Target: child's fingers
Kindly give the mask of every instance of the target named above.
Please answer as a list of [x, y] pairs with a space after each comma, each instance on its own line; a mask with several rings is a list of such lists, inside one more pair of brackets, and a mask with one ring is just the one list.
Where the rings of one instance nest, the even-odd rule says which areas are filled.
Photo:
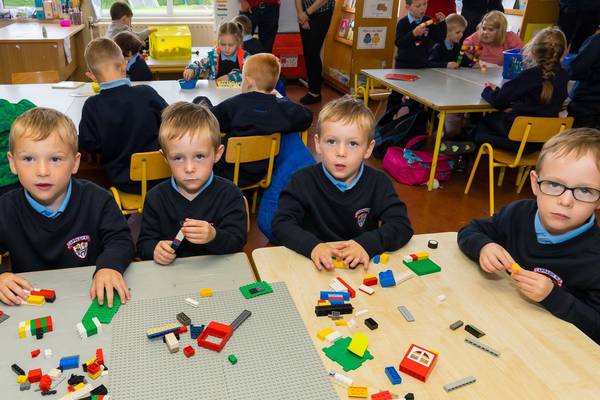
[[118, 279], [118, 280], [115, 286], [115, 290], [116, 290], [120, 298], [122, 304], [125, 304], [128, 297], [128, 292], [127, 288], [122, 279]]
[[14, 281], [21, 287], [29, 291], [33, 291], [34, 288], [33, 287], [28, 281], [20, 276], [16, 275], [14, 277]]
[[28, 298], [26, 294], [18, 284], [15, 279], [6, 283], [6, 287], [16, 296], [19, 297], [15, 300], [18, 301], [20, 300], [18, 298], [24, 299]]
[[317, 270], [321, 271], [323, 268], [322, 264], [321, 266], [320, 256], [317, 255], [312, 259], [313, 263], [317, 269]]
[[97, 296], [99, 305], [103, 305], [104, 303], [104, 287], [103, 283], [98, 280], [96, 280], [95, 283], [96, 296]]
[[325, 269], [330, 270], [334, 268], [331, 258], [331, 253], [329, 252], [326, 253], [328, 254], [324, 254], [321, 258], [321, 262]]
[[19, 305], [22, 303], [21, 302], [17, 296], [12, 292], [8, 286], [4, 286], [0, 292], [0, 300], [9, 305]]
[[104, 287], [106, 291], [106, 301], [109, 309], [113, 307], [113, 305], [114, 287], [112, 282], [109, 281], [104, 283]]

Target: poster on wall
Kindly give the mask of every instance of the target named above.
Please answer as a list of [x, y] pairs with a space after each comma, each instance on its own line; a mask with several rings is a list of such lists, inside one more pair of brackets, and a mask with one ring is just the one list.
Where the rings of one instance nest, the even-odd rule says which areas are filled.
[[393, 4], [392, 0], [365, 0], [363, 7], [363, 18], [375, 18], [390, 19], [392, 16], [392, 12]]
[[387, 27], [359, 27], [358, 32], [357, 49], [385, 49]]

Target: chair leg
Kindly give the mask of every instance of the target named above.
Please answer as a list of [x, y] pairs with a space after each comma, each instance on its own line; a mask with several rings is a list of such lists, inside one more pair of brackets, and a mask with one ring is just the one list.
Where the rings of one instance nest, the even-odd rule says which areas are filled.
[[499, 177], [498, 181], [497, 186], [500, 187], [502, 186], [503, 182], [505, 176], [506, 168], [504, 165], [500, 170]]
[[519, 166], [518, 172], [515, 183], [515, 186], [519, 186], [523, 173], [526, 167], [522, 166], [520, 168]]
[[494, 163], [493, 156], [492, 154], [488, 154], [489, 160], [489, 196], [490, 216], [493, 216], [494, 214], [495, 199], [494, 198]]
[[252, 214], [254, 214], [256, 213], [257, 199], [258, 194], [258, 190], [257, 188], [254, 192], [253, 196], [252, 205]]
[[518, 185], [517, 192], [517, 194], [520, 194], [522, 189], [522, 188], [527, 180], [528, 177], [531, 170], [531, 167], [527, 167], [524, 171], [520, 181]]
[[480, 148], [477, 155], [475, 162], [473, 165], [470, 176], [469, 177], [466, 188], [465, 189], [464, 194], [468, 194], [470, 190], [472, 182], [476, 173], [479, 162], [484, 150], [484, 148]]

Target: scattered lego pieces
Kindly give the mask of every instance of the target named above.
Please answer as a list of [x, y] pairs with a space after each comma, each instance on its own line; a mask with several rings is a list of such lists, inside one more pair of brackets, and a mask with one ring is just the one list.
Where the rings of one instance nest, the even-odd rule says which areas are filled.
[[20, 384], [28, 381], [28, 376], [24, 374], [21, 375], [18, 375], [16, 379], [16, 382]]
[[79, 367], [79, 359], [80, 361], [79, 355], [74, 355], [72, 356], [64, 357], [59, 360], [59, 368], [64, 371], [64, 370], [71, 369], [75, 369]]
[[340, 314], [351, 314], [355, 308], [349, 303], [344, 304], [336, 305], [319, 306], [315, 306], [315, 313], [317, 317], [323, 316], [328, 316], [331, 312], [336, 311], [340, 312]]
[[185, 313], [181, 312], [176, 315], [176, 318], [183, 326], [187, 326], [191, 324], [191, 320]]
[[348, 324], [345, 320], [341, 319], [337, 320], [335, 322], [336, 327], [337, 326], [347, 326]]
[[437, 302], [439, 303], [443, 303], [447, 299], [446, 295], [442, 294], [441, 294], [437, 296]]
[[42, 376], [42, 371], [39, 367], [38, 369], [30, 370], [27, 375], [27, 380], [31, 383], [36, 383], [40, 381]]
[[[199, 347], [203, 347], [215, 351], [220, 352], [230, 338], [233, 333], [233, 327], [213, 321], [211, 321], [206, 327], [201, 334], [197, 339], [197, 343]], [[214, 339], [216, 338], [220, 340], [217, 343]]]
[[403, 316], [407, 322], [411, 322], [415, 321], [415, 320], [413, 316], [410, 312], [405, 306], [402, 305], [397, 307], [399, 311]]
[[362, 284], [358, 287], [359, 291], [360, 291], [369, 295], [371, 295], [376, 291], [370, 287], [366, 285]]
[[464, 324], [462, 320], [457, 320], [457, 321], [453, 323], [448, 327], [452, 330], [455, 330], [459, 328]]
[[355, 354], [360, 357], [363, 357], [366, 350], [368, 346], [368, 337], [364, 334], [359, 332], [354, 335], [347, 349], [351, 352]]
[[186, 298], [185, 301], [188, 304], [196, 308], [199, 306], [199, 302], [191, 298]]
[[183, 352], [186, 357], [189, 358], [195, 355], [195, 351], [193, 347], [191, 346], [187, 346], [183, 348]]
[[21, 321], [18, 328], [19, 338], [23, 338], [27, 337], [34, 336], [39, 339], [43, 337], [44, 334], [53, 331], [53, 324], [51, 315], [46, 317], [38, 318], [30, 320], [25, 321]]
[[97, 379], [101, 374], [103, 372], [97, 362], [91, 362], [93, 363], [87, 364], [87, 372], [89, 377], [93, 380]]
[[354, 298], [356, 294], [355, 290], [344, 280], [340, 277], [336, 277], [335, 279], [341, 283], [347, 290], [350, 296], [350, 298]]
[[[411, 261], [407, 260], [407, 256], [403, 259], [403, 263], [417, 275], [421, 276], [441, 271], [441, 267], [427, 257], [423, 258], [419, 258], [419, 253], [417, 253], [417, 258], [415, 259], [412, 257], [416, 255], [410, 255]], [[427, 254], [426, 252], [422, 252], [422, 253]]]
[[394, 287], [396, 284], [392, 270], [388, 270], [380, 272], [379, 273], [379, 282], [382, 288], [383, 287]]
[[434, 240], [429, 240], [428, 243], [428, 248], [433, 249], [437, 249], [438, 247], [438, 241]]
[[12, 364], [11, 367], [11, 369], [15, 374], [20, 375], [25, 375], [25, 371], [16, 364]]
[[367, 349], [363, 357], [358, 357], [347, 349], [348, 345], [350, 344], [351, 338], [345, 337], [336, 341], [330, 347], [323, 348], [323, 352], [326, 354], [328, 358], [337, 363], [347, 372], [358, 368], [365, 362], [374, 358], [370, 352]]
[[364, 321], [364, 322], [367, 327], [371, 330], [374, 330], [378, 328], [378, 324], [373, 318], [369, 318]]
[[461, 379], [447, 384], [443, 386], [444, 390], [447, 392], [449, 392], [469, 384], [476, 382], [476, 378], [472, 376], [468, 376], [466, 377]]
[[197, 325], [191, 324], [190, 327], [190, 333], [191, 339], [196, 339], [200, 336], [203, 331], [205, 327], [204, 325]]
[[359, 317], [369, 312], [369, 310], [367, 309], [361, 309], [363, 310], [356, 311], [355, 314], [356, 317]]
[[349, 397], [368, 398], [368, 388], [364, 386], [352, 386], [352, 385], [348, 387], [348, 391], [347, 392]]
[[233, 365], [235, 365], [238, 361], [237, 357], [233, 354], [230, 354], [228, 357], [229, 362]]
[[377, 285], [378, 281], [377, 277], [374, 275], [365, 275], [365, 276], [363, 279], [363, 284], [367, 286], [372, 286]]
[[485, 335], [485, 333], [479, 329], [472, 325], [468, 324], [466, 324], [464, 330], [471, 334], [477, 338], [479, 338]]
[[329, 371], [328, 373], [335, 381], [337, 383], [343, 386], [348, 386], [352, 385], [353, 381], [351, 378], [344, 375], [340, 373], [333, 371]]
[[326, 338], [330, 333], [334, 332], [333, 329], [329, 328], [325, 328], [317, 333], [317, 337], [322, 341], [326, 339]]
[[211, 288], [201, 288], [199, 292], [199, 295], [202, 297], [212, 297], [213, 293], [213, 289]]
[[391, 400], [393, 399], [392, 395], [389, 391], [385, 390], [387, 391], [381, 391], [372, 395], [371, 396], [371, 400]]
[[402, 379], [398, 372], [397, 371], [393, 366], [389, 366], [385, 368], [385, 372], [392, 385], [396, 385], [402, 383]]
[[31, 351], [31, 356], [32, 358], [36, 358], [41, 352], [41, 350], [39, 349], [35, 349]]
[[43, 305], [45, 302], [45, 298], [42, 296], [36, 295], [32, 295], [30, 294], [27, 298], [25, 303], [23, 304], [34, 305]]
[[170, 352], [170, 353], [174, 353], [179, 351], [179, 342], [176, 337], [174, 333], [170, 332], [171, 333], [167, 333], [164, 337], [166, 345]]
[[399, 370], [415, 378], [425, 382], [434, 365], [438, 355], [432, 351], [426, 349], [415, 344], [411, 344], [399, 366]]
[[52, 357], [53, 355], [53, 353], [51, 349], [45, 349], [44, 351], [44, 355], [46, 359], [48, 359]]
[[20, 391], [23, 391], [30, 390], [31, 386], [30, 382], [26, 381], [21, 383], [20, 384], [20, 388], [19, 386]]
[[412, 254], [406, 255], [403, 257], [403, 261], [410, 262], [421, 260], [424, 260], [429, 258], [429, 254], [427, 252], [423, 251], [421, 252], [414, 253]]
[[242, 286], [239, 288], [242, 294], [246, 299], [250, 299], [255, 297], [273, 292], [273, 290], [269, 283], [264, 281], [257, 282]]
[[494, 356], [499, 357], [500, 356], [500, 352], [481, 342], [477, 340], [467, 336], [464, 341], [487, 352]]
[[171, 324], [170, 324], [155, 328], [151, 329], [147, 331], [147, 337], [151, 339], [156, 337], [163, 336], [167, 334], [178, 330], [180, 326], [179, 324], [175, 323]]
[[235, 330], [238, 329], [241, 324], [249, 318], [252, 314], [249, 310], [243, 310], [230, 325], [234, 331]]
[[332, 332], [326, 336], [326, 340], [330, 343], [334, 343], [335, 342], [341, 338], [341, 333], [337, 331], [334, 331]]
[[29, 293], [31, 294], [29, 295], [43, 296], [46, 302], [51, 303], [55, 301], [56, 297], [55, 291], [54, 290], [46, 289], [35, 289]]

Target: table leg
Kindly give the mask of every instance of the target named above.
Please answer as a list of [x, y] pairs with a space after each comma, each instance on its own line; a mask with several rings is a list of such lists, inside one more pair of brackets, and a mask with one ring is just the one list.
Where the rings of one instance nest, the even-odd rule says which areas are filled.
[[436, 136], [434, 149], [432, 163], [428, 185], [428, 191], [432, 190], [436, 171], [441, 141], [443, 134], [444, 125], [446, 112], [440, 110], [438, 127]]
[[364, 102], [365, 106], [368, 106], [369, 96], [369, 90], [371, 83], [372, 82], [370, 77], [368, 76], [367, 75], [364, 92]]

